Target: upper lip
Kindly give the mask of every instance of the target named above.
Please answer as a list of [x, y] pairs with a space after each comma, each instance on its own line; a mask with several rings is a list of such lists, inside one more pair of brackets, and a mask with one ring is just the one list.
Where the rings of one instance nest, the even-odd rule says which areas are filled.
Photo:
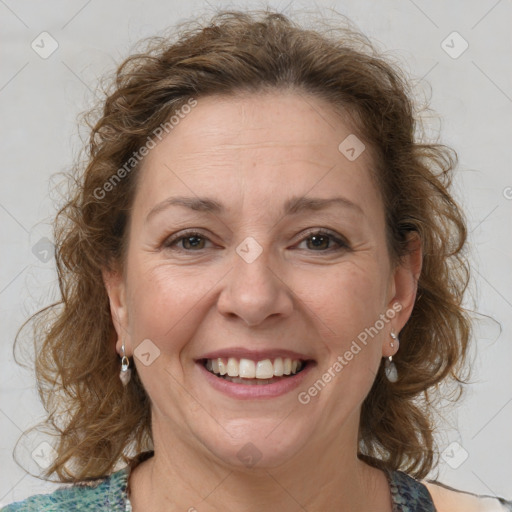
[[268, 359], [274, 359], [279, 357], [284, 358], [288, 358], [306, 361], [313, 359], [305, 354], [303, 354], [290, 350], [275, 348], [264, 350], [251, 350], [241, 347], [234, 347], [217, 350], [207, 353], [201, 356], [198, 360], [205, 359], [227, 358], [232, 357], [242, 359], [242, 358], [257, 361]]

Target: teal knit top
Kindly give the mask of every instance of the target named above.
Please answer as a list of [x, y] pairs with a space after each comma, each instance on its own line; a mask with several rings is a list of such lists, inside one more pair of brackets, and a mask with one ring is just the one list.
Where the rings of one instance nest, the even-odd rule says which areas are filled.
[[[19, 502], [13, 503], [2, 508], [0, 512], [57, 512], [94, 511], [131, 512], [132, 508], [127, 491], [129, 477], [132, 465], [113, 473], [106, 477], [72, 485], [60, 488], [49, 494], [38, 494]], [[425, 485], [401, 471], [385, 471], [390, 485], [393, 507], [393, 512], [436, 512], [430, 493]], [[512, 511], [512, 503], [495, 497], [493, 511]]]
[[[72, 486], [59, 489], [50, 494], [43, 494], [35, 495], [23, 501], [11, 504], [4, 508], [0, 512], [54, 512], [97, 511], [128, 512], [132, 510], [127, 493], [127, 486], [130, 469], [127, 467], [105, 478], [82, 484], [76, 484]], [[393, 502], [393, 512], [434, 512], [435, 510], [430, 494], [425, 486], [402, 472], [391, 472], [391, 478], [390, 485]]]

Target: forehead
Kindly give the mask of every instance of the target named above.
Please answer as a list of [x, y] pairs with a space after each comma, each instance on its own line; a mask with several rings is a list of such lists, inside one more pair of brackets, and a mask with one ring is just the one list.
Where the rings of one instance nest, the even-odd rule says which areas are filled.
[[[234, 197], [243, 193], [245, 199], [259, 201], [265, 196], [303, 195], [313, 188], [318, 195], [329, 193], [333, 188], [344, 189], [351, 195], [360, 195], [363, 203], [374, 201], [377, 195], [371, 175], [372, 158], [368, 147], [364, 148], [348, 117], [342, 117], [328, 102], [302, 92], [291, 91], [204, 97], [198, 99], [197, 104], [144, 159], [138, 186], [147, 202], [157, 202], [173, 192], [190, 195], [192, 188], [194, 193], [221, 193], [225, 197]], [[353, 160], [353, 153], [345, 153], [352, 145], [360, 155]]]
[[325, 157], [338, 157], [338, 143], [355, 132], [347, 115], [342, 118], [327, 101], [298, 91], [246, 93], [229, 96], [209, 96], [200, 98], [196, 107], [179, 122], [168, 138], [179, 136], [180, 157], [195, 156], [185, 149], [202, 147], [206, 150], [213, 145], [217, 149], [234, 151], [238, 149], [246, 151], [254, 150], [271, 149], [277, 145], [306, 153], [311, 148], [322, 149]]

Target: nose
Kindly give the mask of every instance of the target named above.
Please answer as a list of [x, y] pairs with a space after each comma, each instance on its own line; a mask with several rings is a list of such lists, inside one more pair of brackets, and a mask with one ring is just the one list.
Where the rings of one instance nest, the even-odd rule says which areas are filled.
[[234, 268], [226, 276], [227, 282], [218, 299], [217, 308], [221, 314], [230, 317], [237, 317], [241, 319], [249, 326], [253, 327], [261, 324], [268, 318], [286, 317], [292, 314], [293, 308], [293, 294], [278, 271], [270, 267], [264, 251], [255, 261], [249, 262], [236, 255], [234, 259]]

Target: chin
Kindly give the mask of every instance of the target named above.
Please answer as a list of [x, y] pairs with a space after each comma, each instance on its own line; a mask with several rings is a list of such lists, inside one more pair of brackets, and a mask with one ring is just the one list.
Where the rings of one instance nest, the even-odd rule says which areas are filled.
[[311, 437], [311, 433], [303, 423], [299, 428], [291, 429], [289, 419], [272, 418], [259, 421], [252, 419], [245, 421], [236, 420], [236, 425], [231, 424], [211, 438], [204, 442], [211, 452], [225, 464], [231, 468], [244, 469], [252, 471], [259, 469], [269, 469], [276, 468], [292, 460], [304, 447]]

